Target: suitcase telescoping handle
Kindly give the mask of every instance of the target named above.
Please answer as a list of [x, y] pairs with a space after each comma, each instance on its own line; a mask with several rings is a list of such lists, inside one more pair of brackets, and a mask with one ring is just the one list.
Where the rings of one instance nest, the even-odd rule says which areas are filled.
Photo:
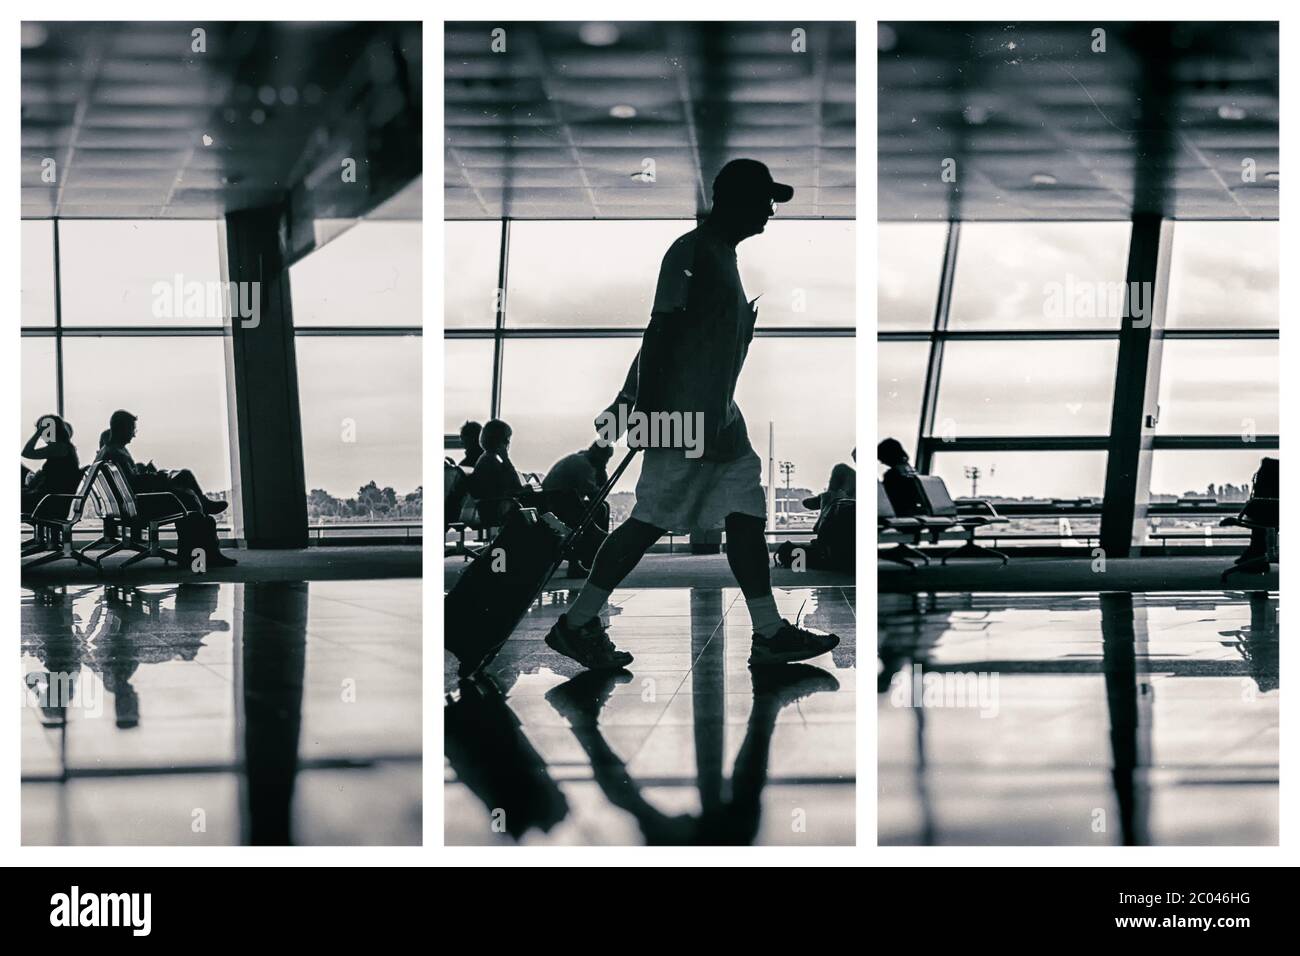
[[594, 520], [598, 510], [611, 492], [613, 488], [640, 449], [634, 448], [629, 450], [596, 497], [592, 500], [577, 527], [571, 530], [564, 543], [565, 553], [576, 542]]

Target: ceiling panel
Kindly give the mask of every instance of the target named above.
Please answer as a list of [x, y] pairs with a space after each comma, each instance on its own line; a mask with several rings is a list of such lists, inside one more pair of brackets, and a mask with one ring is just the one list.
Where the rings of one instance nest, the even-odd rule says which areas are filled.
[[[710, 184], [718, 168], [733, 157], [748, 156], [769, 164], [776, 178], [796, 186], [794, 201], [781, 207], [780, 215], [854, 218], [855, 43], [852, 24], [806, 23], [447, 23], [445, 35], [445, 210], [450, 219], [543, 218], [690, 218], [708, 209]], [[806, 30], [806, 52], [792, 50], [794, 29]], [[504, 29], [505, 50], [492, 52], [492, 30]], [[654, 161], [654, 181], [639, 176], [646, 158]]]
[[[418, 163], [384, 162], [394, 153], [393, 112], [411, 115], [404, 125], [419, 128], [421, 31], [419, 23], [241, 23], [184, 21], [147, 23], [27, 22], [22, 26], [22, 210], [25, 217], [213, 218], [231, 211], [283, 201], [297, 191], [294, 208], [320, 214], [362, 214], [418, 176]], [[337, 155], [357, 156], [368, 172], [347, 190], [327, 182], [301, 195], [304, 183]], [[57, 178], [52, 184], [42, 181], [43, 162], [54, 159]], [[193, 50], [195, 28], [205, 30], [205, 49]]]
[[[1141, 210], [1178, 218], [1276, 218], [1278, 214], [1278, 31], [1275, 23], [926, 23], [881, 23], [878, 33], [878, 209], [881, 220], [1126, 219]], [[944, 160], [955, 162], [956, 181], [941, 179]], [[1094, 51], [1094, 29], [1104, 29], [1105, 51]], [[1245, 159], [1254, 160], [1255, 181], [1242, 179]]]

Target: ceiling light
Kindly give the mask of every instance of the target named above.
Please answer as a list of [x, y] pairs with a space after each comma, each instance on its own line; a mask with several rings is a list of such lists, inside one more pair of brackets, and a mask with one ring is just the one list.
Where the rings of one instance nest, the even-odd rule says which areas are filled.
[[987, 122], [989, 115], [989, 109], [980, 105], [967, 105], [963, 111], [963, 115], [966, 122], [971, 125], [982, 125]]
[[612, 23], [602, 22], [582, 23], [579, 28], [579, 37], [581, 41], [591, 46], [609, 46], [618, 42], [620, 35], [618, 27]]
[[1217, 112], [1220, 119], [1234, 121], [1243, 120], [1246, 116], [1246, 111], [1241, 107], [1234, 104], [1225, 104], [1219, 106]]
[[878, 24], [878, 52], [889, 52], [893, 50], [897, 44], [897, 33], [891, 26], [884, 24]]
[[201, 138], [203, 144], [206, 148], [212, 146], [214, 142], [213, 138], [208, 134], [204, 133]]
[[611, 107], [609, 111], [611, 117], [618, 119], [629, 119], [633, 118], [637, 115], [637, 111], [634, 106], [627, 104], [618, 104]]
[[1055, 185], [1058, 181], [1055, 176], [1047, 173], [1036, 173], [1031, 175], [1031, 184], [1038, 186], [1044, 186]]
[[1280, 181], [1280, 173], [1277, 171], [1271, 171], [1266, 173], [1264, 178], [1269, 181], [1276, 182]]

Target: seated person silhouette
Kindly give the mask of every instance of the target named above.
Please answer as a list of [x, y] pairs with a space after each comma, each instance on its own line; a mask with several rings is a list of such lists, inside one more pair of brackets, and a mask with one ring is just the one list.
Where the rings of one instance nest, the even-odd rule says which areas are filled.
[[[838, 463], [833, 468], [828, 481], [826, 490], [822, 493], [804, 498], [801, 503], [810, 510], [821, 510], [833, 502], [847, 498], [856, 499], [856, 469], [847, 463]], [[856, 447], [850, 455], [856, 463]]]
[[489, 526], [497, 526], [512, 509], [512, 501], [524, 492], [525, 485], [510, 459], [509, 452], [513, 431], [506, 421], [494, 418], [484, 426], [481, 433], [482, 450], [474, 466], [468, 485], [469, 492], [479, 503], [479, 516], [482, 523]]
[[[480, 520], [484, 525], [499, 526], [514, 507], [535, 508], [542, 512], [550, 512], [571, 528], [579, 525], [585, 512], [584, 496], [569, 488], [537, 491], [524, 483], [508, 455], [513, 431], [504, 420], [494, 419], [483, 426], [481, 438], [483, 453], [476, 464], [469, 483], [469, 493], [477, 500]], [[586, 535], [569, 566], [569, 574], [586, 574], [586, 567], [581, 559], [588, 551], [592, 557], [604, 535], [600, 534]], [[560, 474], [577, 470], [567, 466]], [[553, 485], [562, 481], [558, 476]]]
[[612, 446], [596, 441], [588, 447], [565, 456], [550, 467], [542, 482], [542, 491], [571, 491], [576, 493], [585, 501], [599, 493], [608, 479], [607, 466], [613, 454]]
[[[597, 440], [588, 447], [565, 456], [551, 466], [542, 481], [543, 496], [555, 514], [572, 527], [581, 522], [594, 497], [602, 491], [608, 480], [607, 467], [613, 453], [612, 447]], [[574, 558], [569, 563], [569, 576], [586, 576], [596, 552], [609, 530], [609, 504], [602, 501], [594, 516], [594, 528], [580, 539]]]
[[73, 427], [59, 416], [51, 413], [37, 420], [35, 430], [22, 450], [22, 457], [43, 462], [40, 470], [34, 473], [24, 468], [24, 479], [22, 489], [22, 505], [24, 510], [37, 505], [43, 496], [50, 494], [75, 494], [81, 479], [81, 469], [76, 449], [72, 442]]
[[482, 425], [476, 421], [468, 420], [460, 427], [459, 434], [463, 449], [465, 453], [458, 465], [474, 468], [483, 453], [481, 442]]
[[[186, 551], [190, 543], [206, 552], [206, 568], [232, 567], [237, 561], [222, 554], [217, 539], [215, 522], [211, 516], [225, 511], [229, 502], [209, 498], [204, 494], [195, 477], [187, 468], [177, 471], [161, 471], [151, 463], [138, 465], [126, 447], [136, 437], [136, 416], [124, 410], [117, 410], [110, 418], [107, 440], [102, 443], [98, 457], [117, 466], [134, 492], [166, 492], [175, 495], [187, 512], [187, 516], [176, 524], [183, 543], [181, 550]], [[182, 563], [188, 565], [190, 555], [182, 555]]]
[[213, 515], [227, 510], [228, 502], [206, 497], [191, 470], [165, 471], [157, 469], [151, 462], [141, 466], [135, 462], [127, 447], [137, 434], [137, 416], [121, 409], [111, 414], [108, 440], [101, 446], [99, 458], [116, 464], [135, 491], [149, 492], [154, 491], [169, 492], [177, 496], [187, 508], [195, 513]]
[[1243, 526], [1249, 527], [1251, 531], [1250, 544], [1234, 562], [1234, 568], [1242, 573], [1265, 573], [1269, 571], [1268, 537], [1270, 530], [1278, 528], [1279, 516], [1280, 481], [1278, 459], [1264, 456], [1259, 468], [1252, 478], [1252, 489], [1250, 498], [1237, 516], [1223, 520], [1220, 525]]
[[887, 437], [878, 444], [878, 461], [888, 467], [881, 480], [891, 504], [899, 517], [908, 517], [925, 514], [927, 510], [919, 495], [914, 480], [917, 476], [907, 453], [899, 441]]

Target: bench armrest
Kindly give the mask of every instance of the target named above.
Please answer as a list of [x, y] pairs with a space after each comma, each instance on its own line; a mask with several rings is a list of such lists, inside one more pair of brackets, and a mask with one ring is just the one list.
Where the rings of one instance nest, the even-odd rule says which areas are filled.
[[[73, 502], [84, 501], [85, 496], [79, 496], [74, 494], [50, 493], [43, 496], [30, 513], [33, 518], [43, 520], [66, 520]], [[58, 510], [54, 513], [50, 513], [56, 506]]]
[[972, 500], [963, 500], [956, 503], [959, 515], [979, 515], [991, 518], [997, 518], [1001, 517], [994, 507], [989, 501], [982, 499], [974, 499]]
[[169, 498], [175, 503], [178, 515], [185, 515], [193, 513], [175, 493], [167, 491], [162, 491], [158, 492], [137, 492], [132, 495], [138, 501], [145, 499], [152, 499]]

